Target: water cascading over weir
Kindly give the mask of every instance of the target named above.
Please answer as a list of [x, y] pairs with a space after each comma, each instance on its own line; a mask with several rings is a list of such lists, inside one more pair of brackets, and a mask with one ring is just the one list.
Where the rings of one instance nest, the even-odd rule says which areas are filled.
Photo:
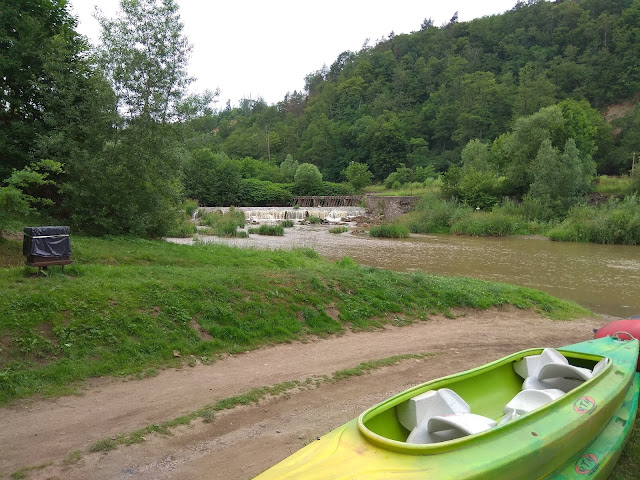
[[[316, 217], [329, 222], [338, 222], [342, 220], [366, 215], [366, 209], [362, 207], [351, 206], [329, 207], [248, 207], [235, 207], [236, 210], [244, 212], [247, 221], [252, 222], [263, 222], [289, 220], [302, 221], [310, 217]], [[206, 212], [217, 211], [227, 212], [230, 207], [202, 207]]]

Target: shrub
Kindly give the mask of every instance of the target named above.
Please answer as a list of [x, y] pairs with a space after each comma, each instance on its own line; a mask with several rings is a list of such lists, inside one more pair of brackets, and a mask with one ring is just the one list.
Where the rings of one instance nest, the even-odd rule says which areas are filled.
[[246, 221], [244, 213], [231, 207], [226, 214], [219, 210], [213, 212], [205, 213], [200, 216], [200, 224], [211, 227], [214, 234], [218, 236], [237, 236], [237, 227], [244, 227]]
[[623, 244], [636, 245], [640, 244], [640, 202], [636, 196], [630, 196], [621, 202], [612, 198], [607, 204], [599, 208], [582, 206], [572, 208], [567, 217], [560, 225], [549, 232], [549, 237], [553, 240], [587, 242], [610, 244]]
[[284, 228], [290, 228], [294, 226], [294, 224], [293, 220], [284, 220], [279, 224]]
[[329, 233], [338, 234], [346, 232], [349, 230], [347, 227], [343, 226], [339, 226], [339, 227], [330, 228], [329, 231]]
[[183, 205], [182, 205], [186, 214], [189, 218], [193, 217], [194, 214], [198, 208], [198, 202], [194, 200], [187, 199], [183, 201]]
[[499, 212], [485, 212], [479, 211], [461, 217], [455, 220], [451, 227], [451, 233], [475, 236], [501, 236], [512, 235], [518, 233], [525, 233], [526, 229], [526, 222], [524, 218], [516, 215], [511, 215]]
[[197, 230], [195, 224], [185, 218], [184, 220], [172, 227], [167, 233], [167, 237], [179, 237], [184, 238], [193, 236]]
[[252, 179], [243, 179], [241, 182], [239, 196], [239, 205], [262, 206], [285, 206], [291, 203], [293, 196], [290, 190], [293, 186], [286, 184], [280, 184], [267, 181]]
[[630, 176], [630, 180], [629, 193], [635, 195], [640, 195], [640, 164], [637, 164]]
[[284, 236], [284, 227], [281, 225], [268, 225], [264, 224], [257, 228], [249, 228], [248, 233], [252, 234], [256, 234], [268, 236]]
[[[404, 217], [402, 223], [413, 233], [427, 233], [448, 232], [452, 219], [459, 206], [454, 200], [447, 201], [434, 194], [428, 194], [423, 197], [415, 207], [414, 211]], [[464, 210], [470, 211], [470, 209], [465, 207]]]
[[307, 219], [308, 222], [312, 224], [318, 224], [322, 223], [322, 219], [318, 217], [314, 216], [309, 216]]
[[322, 175], [315, 165], [308, 163], [303, 163], [298, 168], [294, 176], [295, 190], [298, 195], [317, 195], [322, 193], [323, 189]]
[[410, 234], [408, 228], [401, 225], [394, 224], [392, 225], [382, 225], [370, 227], [369, 236], [373, 237], [396, 238], [408, 238]]

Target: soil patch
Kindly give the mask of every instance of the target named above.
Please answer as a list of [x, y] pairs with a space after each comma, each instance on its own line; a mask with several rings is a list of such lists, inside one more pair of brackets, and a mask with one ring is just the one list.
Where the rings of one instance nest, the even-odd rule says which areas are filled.
[[[8, 475], [25, 467], [50, 464], [27, 472], [27, 479], [201, 479], [248, 479], [281, 460], [317, 437], [355, 417], [365, 409], [391, 395], [416, 384], [483, 364], [519, 350], [532, 347], [557, 347], [592, 338], [592, 330], [606, 323], [609, 319], [589, 318], [568, 322], [550, 321], [532, 312], [507, 308], [469, 312], [455, 319], [436, 318], [404, 327], [389, 327], [374, 332], [346, 333], [342, 336], [302, 343], [285, 344], [224, 358], [214, 364], [162, 371], [158, 376], [135, 381], [109, 380], [93, 381], [83, 395], [21, 402], [13, 407], [0, 409], [2, 456], [0, 460], [0, 475]], [[151, 434], [141, 443], [104, 453], [87, 453], [90, 446], [101, 439], [132, 431], [189, 413], [223, 398], [243, 393], [253, 388], [328, 374], [372, 360], [403, 354], [430, 352], [436, 356], [410, 360], [363, 375], [293, 393], [284, 398], [266, 400], [256, 405], [216, 413], [212, 423], [199, 420], [173, 430], [171, 435]], [[70, 453], [79, 450], [84, 453], [69, 457]]]

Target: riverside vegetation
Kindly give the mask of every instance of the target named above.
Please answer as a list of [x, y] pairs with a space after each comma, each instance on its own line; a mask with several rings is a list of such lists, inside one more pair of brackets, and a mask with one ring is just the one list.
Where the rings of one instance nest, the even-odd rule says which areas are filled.
[[348, 329], [362, 330], [379, 328], [388, 323], [401, 325], [439, 314], [452, 315], [452, 309], [463, 307], [482, 308], [508, 304], [537, 310], [550, 317], [564, 320], [589, 313], [579, 306], [531, 289], [464, 278], [448, 278], [415, 273], [403, 274], [359, 266], [348, 258], [333, 263], [323, 259], [311, 250], [277, 251], [244, 250], [220, 245], [184, 246], [132, 238], [92, 238], [73, 236], [74, 264], [66, 268], [64, 274], [53, 268], [46, 278], [37, 277], [22, 263], [20, 242], [5, 240], [0, 255], [6, 268], [0, 270], [0, 326], [2, 345], [0, 352], [0, 403], [35, 394], [46, 396], [72, 392], [81, 380], [102, 375], [154, 375], [159, 368], [181, 365], [182, 360], [173, 357], [176, 350], [185, 358], [195, 357], [204, 362], [213, 362], [220, 354], [240, 352], [270, 344], [301, 339], [308, 335], [333, 335]]
[[[609, 205], [597, 216], [581, 210], [595, 175], [628, 176], [640, 137], [638, 46], [640, 5], [636, 0], [552, 2], [536, 1], [519, 2], [506, 13], [460, 22], [456, 14], [440, 28], [427, 18], [414, 33], [384, 37], [356, 52], [345, 51], [330, 65], [307, 75], [304, 91], [289, 93], [275, 105], [247, 98], [218, 110], [214, 107], [218, 91], [187, 96], [189, 45], [175, 0], [122, 1], [116, 18], [98, 16], [102, 39], [93, 51], [78, 32], [68, 3], [58, 0], [42, 3], [28, 1], [7, 3], [1, 19], [9, 21], [0, 57], [7, 70], [0, 80], [0, 144], [4, 155], [0, 170], [0, 231], [31, 211], [87, 234], [157, 237], [173, 234], [190, 235], [193, 227], [181, 221], [178, 206], [184, 198], [194, 198], [199, 205], [286, 205], [294, 195], [347, 195], [360, 192], [373, 182], [422, 196], [438, 181], [445, 199], [482, 212], [478, 215], [460, 214], [445, 227], [456, 233], [532, 232], [571, 217], [565, 233], [554, 233], [554, 238], [637, 243], [637, 234], [625, 231], [605, 237], [595, 227], [615, 228], [633, 207], [632, 201], [624, 206]], [[628, 184], [637, 195], [640, 187], [637, 173]], [[418, 232], [429, 221], [417, 218], [411, 229]]]

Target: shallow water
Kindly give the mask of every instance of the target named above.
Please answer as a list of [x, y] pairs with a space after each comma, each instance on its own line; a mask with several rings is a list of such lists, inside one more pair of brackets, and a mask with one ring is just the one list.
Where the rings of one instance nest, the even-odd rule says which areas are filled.
[[[362, 234], [329, 234], [327, 225], [297, 226], [286, 230], [285, 237], [269, 237], [254, 235], [247, 239], [228, 239], [202, 236], [202, 240], [239, 246], [274, 249], [274, 248], [311, 247], [326, 258], [336, 259], [348, 256], [361, 264], [401, 271], [416, 271], [454, 276], [465, 276], [532, 287], [562, 298], [573, 300], [597, 313], [626, 317], [640, 313], [640, 246], [603, 245], [556, 242], [543, 239], [469, 237], [442, 235], [414, 235], [407, 239], [375, 239]], [[191, 239], [173, 239], [182, 243], [189, 243]]]

